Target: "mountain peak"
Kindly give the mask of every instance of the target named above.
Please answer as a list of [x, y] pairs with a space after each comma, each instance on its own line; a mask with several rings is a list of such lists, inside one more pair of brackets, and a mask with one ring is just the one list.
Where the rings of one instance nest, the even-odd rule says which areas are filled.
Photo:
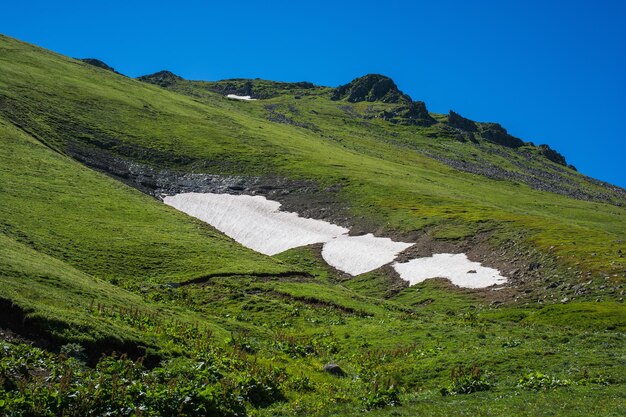
[[162, 87], [167, 87], [183, 79], [183, 78], [167, 70], [163, 70], [158, 72], [151, 74], [138, 77], [138, 80], [149, 83], [158, 85]]
[[387, 103], [402, 103], [406, 104], [412, 101], [410, 97], [399, 90], [394, 81], [389, 77], [379, 74], [367, 74], [367, 75], [354, 79], [350, 83], [337, 87], [333, 92], [331, 100], [339, 100], [346, 99], [350, 102], [357, 102], [366, 101], [370, 102], [377, 101], [381, 101]]

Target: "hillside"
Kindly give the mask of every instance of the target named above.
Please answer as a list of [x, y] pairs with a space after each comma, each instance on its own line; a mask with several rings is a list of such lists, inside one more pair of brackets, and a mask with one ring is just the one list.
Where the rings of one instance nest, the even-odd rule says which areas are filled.
[[[76, 60], [0, 35], [0, 338], [0, 411], [39, 415], [136, 414], [143, 409], [150, 415], [352, 415], [355, 408], [376, 415], [446, 415], [453, 413], [512, 415], [617, 415], [624, 410], [624, 279], [626, 275], [626, 190], [580, 175], [556, 150], [511, 136], [500, 124], [471, 121], [452, 111], [445, 115], [428, 112], [427, 104], [409, 97], [389, 78], [371, 73], [336, 88], [258, 80], [190, 81], [166, 71], [131, 80], [97, 60]], [[162, 204], [162, 197], [187, 192], [263, 195], [282, 204], [282, 209], [349, 228], [352, 235], [370, 233], [416, 244], [403, 257], [465, 252], [471, 260], [502, 271], [509, 281], [499, 288], [465, 289], [435, 278], [410, 287], [389, 265], [351, 278], [323, 262], [320, 243], [268, 256], [246, 248], [209, 225]], [[345, 378], [322, 371], [327, 363], [339, 364]], [[121, 396], [115, 378], [134, 382]]]

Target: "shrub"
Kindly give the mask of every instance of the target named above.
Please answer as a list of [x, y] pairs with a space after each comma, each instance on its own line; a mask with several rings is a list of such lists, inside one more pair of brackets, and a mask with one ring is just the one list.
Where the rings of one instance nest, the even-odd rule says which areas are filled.
[[64, 345], [60, 349], [60, 353], [67, 357], [72, 357], [80, 361], [85, 362], [87, 359], [84, 348], [80, 344], [76, 343], [69, 343]]
[[392, 384], [380, 385], [377, 381], [368, 395], [362, 398], [362, 402], [368, 411], [375, 408], [382, 408], [388, 406], [397, 406], [401, 405], [399, 398], [399, 390]]
[[571, 385], [573, 381], [565, 379], [559, 379], [555, 377], [540, 373], [535, 371], [522, 376], [518, 381], [517, 386], [523, 388], [538, 390], [545, 390], [552, 389], [558, 387]]
[[311, 392], [316, 390], [314, 384], [309, 377], [303, 375], [296, 377], [292, 377], [289, 383], [289, 388], [290, 388], [298, 392]]
[[462, 365], [457, 368], [453, 368], [451, 371], [451, 376], [452, 382], [446, 387], [440, 389], [441, 394], [445, 396], [447, 395], [468, 394], [476, 392], [489, 390], [494, 385], [487, 380], [478, 366], [473, 366], [470, 368], [464, 368]]
[[286, 374], [284, 369], [275, 367], [271, 369], [254, 365], [249, 368], [249, 373], [242, 374], [232, 382], [234, 390], [240, 393], [241, 397], [246, 400], [255, 407], [266, 407], [276, 402], [284, 400], [284, 396], [278, 387], [285, 381]]

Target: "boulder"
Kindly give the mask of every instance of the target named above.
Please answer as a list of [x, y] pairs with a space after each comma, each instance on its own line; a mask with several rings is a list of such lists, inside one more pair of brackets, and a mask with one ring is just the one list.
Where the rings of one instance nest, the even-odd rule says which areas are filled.
[[329, 363], [329, 364], [324, 365], [323, 370], [329, 374], [337, 376], [342, 377], [346, 375], [339, 365], [333, 363]]

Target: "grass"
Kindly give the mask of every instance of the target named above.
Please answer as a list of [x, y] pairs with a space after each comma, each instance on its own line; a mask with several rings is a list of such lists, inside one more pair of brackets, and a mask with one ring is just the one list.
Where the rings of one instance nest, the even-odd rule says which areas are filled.
[[[388, 107], [381, 104], [330, 102], [327, 88], [295, 89], [262, 81], [262, 89], [271, 98], [250, 103], [227, 100], [209, 90], [210, 84], [181, 82], [170, 91], [113, 74], [6, 37], [0, 37], [0, 306], [4, 308], [0, 328], [0, 404], [0, 413], [37, 415], [105, 413], [113, 406], [119, 415], [166, 415], [177, 407], [180, 415], [201, 415], [216, 406], [222, 415], [351, 415], [365, 411], [373, 415], [621, 415], [624, 411], [624, 307], [621, 299], [626, 263], [618, 251], [625, 252], [624, 208], [615, 204], [576, 200], [509, 181], [498, 181], [455, 170], [425, 155], [460, 155], [472, 161], [486, 160], [523, 173], [517, 162], [560, 173], [558, 166], [483, 143], [474, 148], [446, 136], [433, 137], [439, 127], [402, 126], [360, 117]], [[483, 235], [486, 247], [506, 259], [523, 258], [542, 263], [543, 280], [512, 283], [534, 294], [517, 302], [493, 303], [489, 292], [460, 290], [434, 279], [407, 289], [383, 269], [348, 279], [322, 263], [317, 247], [297, 248], [270, 258], [250, 251], [207, 226], [118, 181], [85, 167], [68, 156], [77, 151], [104, 151], [133, 161], [171, 170], [246, 175], [274, 175], [313, 181], [321, 186], [340, 185], [338, 199], [348, 206], [345, 215], [377, 232], [400, 236], [429, 236], [434, 241], [465, 242]], [[451, 369], [480, 369], [486, 391], [442, 397], [441, 389], [452, 385]], [[566, 383], [533, 390], [519, 384], [525, 376], [541, 374]], [[566, 168], [562, 177], [590, 192], [602, 192], [602, 188]], [[340, 379], [321, 370], [330, 362], [340, 365], [347, 377]], [[114, 351], [147, 358], [144, 364], [110, 355]], [[88, 362], [59, 353], [84, 348]], [[129, 392], [119, 392], [119, 377], [134, 381]], [[178, 284], [220, 272], [202, 284]], [[282, 123], [267, 119], [270, 112], [283, 114]], [[25, 338], [9, 336], [7, 326]]]
[[159, 202], [105, 176], [94, 172], [67, 158], [52, 152], [5, 122], [0, 122], [2, 145], [0, 172], [2, 179], [2, 205], [0, 209], [2, 221], [2, 232], [42, 252], [62, 260], [101, 279], [118, 282], [139, 284], [150, 281], [163, 283], [184, 281], [211, 273], [283, 272], [289, 269], [281, 263], [242, 247], [205, 224], [194, 220]]

